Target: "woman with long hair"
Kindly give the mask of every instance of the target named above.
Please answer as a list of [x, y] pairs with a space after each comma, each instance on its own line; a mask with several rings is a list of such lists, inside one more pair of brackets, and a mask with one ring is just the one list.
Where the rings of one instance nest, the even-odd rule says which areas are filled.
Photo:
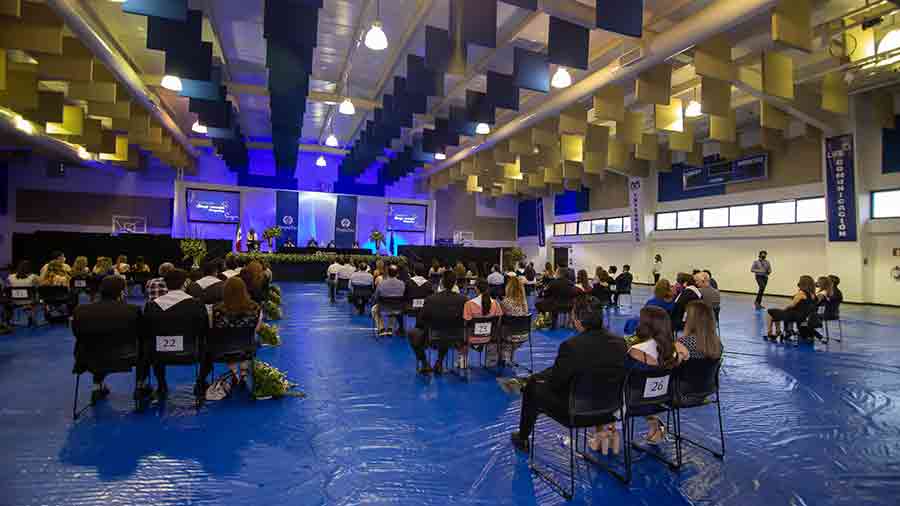
[[144, 256], [138, 256], [134, 265], [132, 266], [131, 271], [134, 272], [144, 273], [151, 272], [150, 267], [146, 262]]
[[[521, 278], [517, 277], [509, 277], [505, 289], [505, 297], [499, 302], [504, 316], [521, 317], [529, 315], [528, 303], [525, 291], [525, 286]], [[527, 333], [523, 335], [511, 335], [504, 339], [500, 352], [501, 356], [501, 360], [505, 363], [511, 363], [516, 349], [529, 338]]]
[[68, 273], [63, 266], [62, 262], [58, 260], [53, 260], [48, 265], [48, 267], [43, 276], [40, 277], [39, 282], [39, 286], [57, 286], [68, 287], [71, 279]]
[[113, 264], [111, 258], [102, 256], [97, 258], [95, 265], [92, 272], [95, 276], [102, 277], [109, 275], [114, 274]]
[[258, 303], [262, 303], [264, 296], [265, 282], [262, 265], [258, 260], [253, 260], [242, 269], [239, 277], [244, 281], [247, 290], [251, 298]]
[[722, 354], [722, 343], [716, 331], [716, 320], [712, 309], [706, 304], [700, 301], [692, 301], [687, 306], [684, 332], [675, 343], [676, 350], [681, 361], [692, 359], [701, 359], [705, 358], [716, 359], [720, 358]]
[[[477, 296], [466, 302], [463, 313], [464, 320], [468, 321], [476, 318], [497, 317], [502, 316], [503, 312], [498, 302], [490, 296], [490, 286], [485, 279], [479, 279], [475, 284]], [[472, 336], [467, 336], [467, 342], [459, 349], [458, 368], [463, 369], [467, 369], [468, 342], [472, 340]], [[489, 366], [491, 359], [491, 352], [493, 352], [493, 359], [496, 364], [497, 356], [496, 346], [490, 346], [487, 351], [488, 355], [487, 361]]]
[[592, 288], [588, 276], [587, 272], [584, 268], [578, 271], [577, 276], [575, 287], [578, 290], [582, 293], [590, 293]]
[[[244, 282], [239, 276], [230, 277], [224, 284], [223, 290], [224, 300], [213, 307], [211, 317], [211, 328], [254, 328], [254, 331], [258, 331], [262, 322], [260, 306], [252, 300]], [[235, 362], [229, 362], [228, 366], [231, 370], [233, 375], [232, 380], [234, 384], [245, 381], [249, 365], [246, 361], [239, 364]]]
[[664, 278], [660, 278], [657, 282], [654, 288], [654, 297], [649, 300], [645, 305], [660, 307], [670, 314], [674, 308], [674, 293], [670, 281]]
[[114, 265], [114, 269], [115, 273], [123, 276], [130, 271], [130, 266], [128, 263], [128, 259], [126, 255], [119, 255], [116, 260]]
[[[782, 309], [769, 309], [766, 316], [767, 324], [767, 333], [764, 337], [771, 340], [775, 340], [783, 337], [781, 322], [784, 322], [786, 327], [791, 324], [804, 321], [815, 308], [816, 299], [815, 294], [815, 282], [811, 276], [805, 274], [799, 278], [796, 290], [789, 305]], [[773, 326], [775, 332], [773, 335]]]
[[[655, 306], [646, 306], [640, 310], [640, 316], [635, 335], [642, 341], [630, 347], [628, 351], [628, 356], [639, 364], [653, 368], [671, 369], [679, 364], [679, 357], [676, 351], [673, 337], [671, 320], [669, 314], [662, 308]], [[650, 444], [657, 444], [665, 438], [665, 427], [656, 416], [651, 416], [647, 418], [649, 429], [646, 439]]]
[[75, 260], [71, 270], [72, 277], [73, 276], [89, 274], [90, 270], [88, 266], [88, 258], [85, 256], [78, 256]]

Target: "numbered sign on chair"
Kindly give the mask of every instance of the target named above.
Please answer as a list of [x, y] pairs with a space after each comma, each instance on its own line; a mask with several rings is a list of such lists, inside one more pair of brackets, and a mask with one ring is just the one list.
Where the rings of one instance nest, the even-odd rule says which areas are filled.
[[474, 324], [474, 334], [480, 336], [486, 336], [491, 334], [492, 328], [492, 322], [478, 322]]
[[412, 299], [412, 308], [415, 309], [421, 309], [424, 305], [425, 299], [419, 298], [417, 299]]
[[74, 283], [74, 287], [77, 288], [86, 288], [87, 285], [86, 280], [75, 280]]
[[15, 289], [11, 289], [11, 298], [16, 299], [25, 299], [29, 297], [27, 289], [17, 289], [13, 288]]
[[656, 378], [648, 378], [646, 381], [643, 397], [649, 399], [663, 396], [668, 393], [668, 390], [670, 375]]
[[183, 336], [156, 336], [156, 352], [180, 352], [184, 351]]

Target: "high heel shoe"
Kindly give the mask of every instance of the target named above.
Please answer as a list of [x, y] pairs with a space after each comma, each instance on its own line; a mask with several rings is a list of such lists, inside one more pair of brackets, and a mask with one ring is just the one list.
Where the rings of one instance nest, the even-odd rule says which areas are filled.
[[610, 448], [612, 451], [613, 455], [619, 455], [620, 449], [620, 436], [618, 430], [614, 425], [609, 428], [610, 432]]
[[610, 433], [607, 428], [603, 428], [601, 431], [597, 432], [591, 440], [589, 444], [592, 450], [598, 451], [605, 456], [609, 453]]
[[648, 420], [652, 425], [653, 428], [648, 433], [645, 439], [650, 444], [654, 445], [658, 444], [664, 440], [666, 436], [666, 431], [665, 426], [660, 423], [659, 419], [653, 418], [654, 419]]

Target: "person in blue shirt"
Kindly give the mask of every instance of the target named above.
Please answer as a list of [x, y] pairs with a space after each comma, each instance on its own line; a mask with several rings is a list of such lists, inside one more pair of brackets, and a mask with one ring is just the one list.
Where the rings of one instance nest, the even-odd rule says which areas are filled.
[[667, 279], [663, 278], [656, 283], [654, 290], [654, 297], [647, 301], [646, 306], [656, 306], [661, 308], [671, 314], [674, 307], [674, 296], [671, 284]]

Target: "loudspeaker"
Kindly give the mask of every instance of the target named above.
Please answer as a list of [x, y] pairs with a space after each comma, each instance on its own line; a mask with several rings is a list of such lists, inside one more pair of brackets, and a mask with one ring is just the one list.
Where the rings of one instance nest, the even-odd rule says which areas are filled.
[[58, 161], [48, 161], [46, 167], [46, 176], [49, 178], [61, 178], [65, 177], [65, 167], [63, 163]]

